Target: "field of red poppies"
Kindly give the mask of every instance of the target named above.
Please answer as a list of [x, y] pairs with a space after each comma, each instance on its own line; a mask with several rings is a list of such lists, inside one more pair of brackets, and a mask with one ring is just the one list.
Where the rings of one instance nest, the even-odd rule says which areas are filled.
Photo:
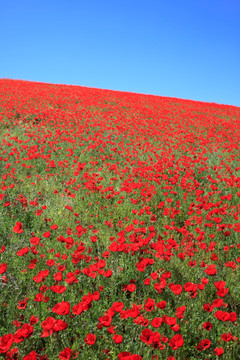
[[59, 85], [2, 79], [0, 85], [0, 358], [26, 360], [70, 360], [74, 359], [131, 360], [240, 359], [240, 108], [215, 104], [74, 86]]

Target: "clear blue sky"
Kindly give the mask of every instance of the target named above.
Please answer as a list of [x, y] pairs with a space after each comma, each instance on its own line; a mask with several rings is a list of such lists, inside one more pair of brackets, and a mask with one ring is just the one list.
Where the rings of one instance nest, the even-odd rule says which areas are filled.
[[10, 78], [54, 83], [71, 84], [100, 88], [135, 92], [235, 105], [240, 106], [240, 0], [234, 0], [84, 0], [47, 0], [9, 0], [0, 2], [0, 78]]

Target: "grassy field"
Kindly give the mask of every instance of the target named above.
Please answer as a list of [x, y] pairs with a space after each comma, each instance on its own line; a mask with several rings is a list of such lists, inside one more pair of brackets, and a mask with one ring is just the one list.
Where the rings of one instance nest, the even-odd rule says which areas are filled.
[[240, 108], [185, 100], [72, 86], [58, 85], [1, 79], [0, 85], [0, 355], [3, 359], [44, 360], [68, 359], [135, 360], [240, 359], [240, 354], [240, 138]]

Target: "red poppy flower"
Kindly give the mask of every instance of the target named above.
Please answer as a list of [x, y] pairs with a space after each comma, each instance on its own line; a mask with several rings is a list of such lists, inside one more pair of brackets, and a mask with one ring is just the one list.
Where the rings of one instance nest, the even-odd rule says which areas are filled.
[[0, 337], [0, 353], [5, 353], [9, 350], [13, 343], [14, 339], [14, 338], [13, 334], [9, 333], [11, 334], [7, 334]]
[[147, 311], [151, 312], [154, 308], [155, 304], [155, 300], [154, 299], [148, 298], [144, 306], [144, 309]]
[[143, 359], [140, 355], [134, 354], [129, 353], [131, 352], [120, 352], [122, 353], [118, 354], [118, 360], [141, 360]]
[[34, 237], [31, 237], [30, 242], [32, 245], [38, 245], [40, 241], [40, 238], [36, 236], [32, 236]]
[[55, 260], [54, 259], [50, 259], [46, 261], [46, 265], [50, 266], [51, 267], [55, 264]]
[[49, 238], [51, 234], [49, 231], [46, 232], [41, 235], [46, 238]]
[[203, 339], [201, 342], [201, 346], [205, 349], [209, 348], [211, 344], [211, 341], [208, 339]]
[[50, 286], [50, 289], [54, 292], [60, 294], [61, 294], [66, 291], [67, 288], [64, 286], [58, 285], [57, 285]]
[[129, 284], [128, 286], [127, 284], [126, 290], [128, 290], [130, 292], [134, 292], [136, 289], [136, 285], [134, 284]]
[[109, 316], [109, 315], [105, 315], [99, 318], [99, 322], [104, 326], [107, 327], [111, 325], [112, 317]]
[[160, 327], [162, 323], [162, 318], [161, 317], [157, 317], [155, 318], [151, 321], [151, 325], [156, 328]]
[[26, 338], [30, 337], [32, 334], [34, 329], [32, 325], [28, 324], [24, 324], [21, 328], [17, 330], [17, 331], [14, 335], [14, 341], [15, 343], [19, 343], [23, 341]]
[[33, 325], [37, 323], [38, 323], [39, 319], [37, 318], [33, 315], [32, 315], [30, 319], [30, 324]]
[[178, 307], [176, 311], [176, 315], [178, 319], [180, 319], [184, 318], [184, 313], [186, 309], [186, 306], [180, 306], [182, 307]]
[[232, 335], [229, 333], [225, 333], [221, 335], [221, 339], [226, 342], [228, 342], [232, 339]]
[[236, 312], [232, 312], [230, 313], [229, 314], [229, 321], [234, 322], [237, 320], [237, 316]]
[[220, 355], [221, 357], [224, 352], [224, 349], [221, 347], [217, 348], [215, 348], [214, 351], [215, 354], [220, 357]]
[[68, 328], [68, 324], [64, 321], [60, 319], [56, 320], [55, 321], [55, 322], [53, 326], [53, 330], [57, 332], [60, 331], [64, 330], [64, 329]]
[[76, 315], [80, 315], [83, 311], [83, 304], [81, 303], [74, 305], [72, 309], [72, 313]]
[[85, 339], [84, 337], [84, 341], [89, 345], [91, 345], [95, 344], [96, 339], [96, 335], [91, 333], [88, 333], [86, 337]]
[[26, 300], [22, 300], [18, 302], [18, 304], [17, 308], [20, 309], [24, 310], [27, 306], [27, 300], [29, 299], [24, 299]]
[[159, 302], [156, 304], [157, 308], [161, 309], [165, 309], [167, 303], [165, 302], [167, 301], [161, 300], [163, 301]]
[[215, 275], [217, 272], [216, 267], [215, 269], [215, 265], [209, 265], [207, 269], [205, 270], [206, 274], [210, 275], [211, 276]]
[[152, 342], [152, 338], [153, 332], [149, 329], [144, 329], [141, 334], [140, 336], [140, 340], [148, 344], [151, 344]]
[[19, 234], [23, 232], [23, 226], [21, 222], [16, 222], [15, 226], [13, 228], [13, 232], [18, 233]]
[[174, 335], [172, 339], [169, 342], [169, 346], [174, 350], [178, 349], [179, 347], [183, 346], [184, 342], [184, 340], [181, 334], [178, 334]]
[[52, 311], [58, 314], [59, 315], [68, 315], [70, 311], [70, 304], [71, 303], [67, 302], [62, 301], [62, 302], [56, 304], [52, 309]]
[[112, 309], [117, 312], [120, 312], [122, 310], [124, 305], [123, 302], [114, 302], [112, 305]]
[[186, 292], [193, 292], [197, 291], [197, 285], [191, 282], [188, 282], [183, 286]]
[[226, 286], [226, 282], [224, 281], [216, 281], [218, 282], [214, 282], [214, 287], [215, 285], [216, 289], [221, 289], [225, 287]]
[[57, 272], [57, 273], [53, 275], [55, 281], [61, 281], [63, 278], [63, 276], [61, 272]]
[[0, 274], [2, 274], [6, 272], [7, 267], [7, 263], [2, 263], [0, 266]]
[[44, 330], [49, 330], [53, 329], [53, 327], [55, 322], [55, 318], [51, 317], [47, 317], [42, 323], [41, 325]]
[[92, 295], [92, 299], [95, 301], [98, 301], [100, 298], [100, 293], [98, 291], [94, 291]]
[[230, 316], [231, 315], [227, 312], [220, 310], [219, 310], [215, 312], [214, 316], [219, 320], [224, 321], [224, 322], [229, 320]]
[[17, 253], [17, 256], [22, 256], [28, 253], [29, 252], [29, 248], [28, 247], [24, 247], [26, 248], [23, 248], [18, 251], [17, 251], [16, 255]]
[[170, 317], [166, 315], [163, 315], [162, 319], [164, 323], [169, 324], [167, 325], [172, 326], [176, 324], [176, 318], [174, 317]]
[[173, 292], [176, 296], [177, 295], [181, 294], [182, 290], [182, 286], [177, 284], [172, 284], [171, 282], [168, 286]]
[[209, 322], [205, 322], [203, 325], [203, 328], [207, 330], [208, 331], [210, 331], [212, 329], [213, 325]]
[[61, 353], [60, 351], [59, 358], [61, 360], [69, 360], [71, 358], [72, 350], [69, 348], [65, 348]]
[[113, 341], [117, 344], [121, 343], [123, 339], [123, 336], [121, 335], [114, 334], [113, 338], [112, 336]]

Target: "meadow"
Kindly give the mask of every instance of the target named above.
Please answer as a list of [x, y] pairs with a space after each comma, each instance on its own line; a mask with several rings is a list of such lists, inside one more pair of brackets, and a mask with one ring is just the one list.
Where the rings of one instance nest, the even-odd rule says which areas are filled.
[[74, 359], [125, 360], [147, 360], [240, 359], [240, 349], [240, 108], [232, 106], [74, 86], [59, 85], [0, 79], [0, 358], [11, 360], [70, 360]]

